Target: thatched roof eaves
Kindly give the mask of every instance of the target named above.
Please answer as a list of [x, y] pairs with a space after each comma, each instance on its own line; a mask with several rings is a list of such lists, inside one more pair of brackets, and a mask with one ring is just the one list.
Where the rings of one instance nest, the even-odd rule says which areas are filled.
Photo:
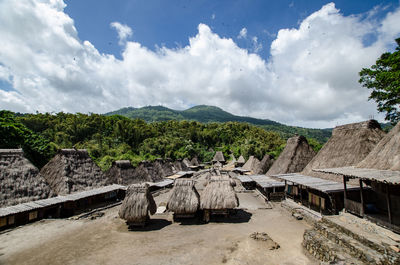
[[400, 171], [385, 170], [371, 169], [364, 168], [348, 167], [343, 167], [341, 168], [318, 169], [314, 169], [314, 171], [345, 176], [351, 178], [356, 178], [365, 180], [369, 180], [382, 183], [394, 185], [400, 185]]
[[191, 179], [177, 179], [174, 184], [174, 188], [172, 189], [171, 194], [168, 201], [167, 208], [168, 209], [176, 214], [189, 214], [197, 212], [200, 202], [200, 197], [195, 187], [195, 181]]
[[23, 155], [23, 150], [21, 149], [0, 149], [0, 156], [18, 155]]
[[233, 188], [231, 180], [229, 177], [221, 176], [211, 176], [206, 186], [201, 194], [200, 207], [202, 209], [215, 210], [228, 209], [232, 209], [238, 206], [239, 204], [238, 198]]

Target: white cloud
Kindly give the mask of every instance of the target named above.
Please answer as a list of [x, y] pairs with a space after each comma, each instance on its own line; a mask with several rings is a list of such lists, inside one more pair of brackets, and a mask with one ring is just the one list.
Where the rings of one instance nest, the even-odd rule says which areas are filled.
[[263, 46], [262, 44], [258, 42], [258, 39], [255, 35], [252, 39], [253, 48], [253, 52], [256, 53], [260, 52], [262, 50]]
[[[394, 43], [394, 38], [399, 36], [400, 30], [395, 26], [400, 16], [400, 10], [390, 13], [382, 20], [371, 20], [357, 16], [345, 16], [338, 11], [333, 4], [328, 4], [302, 21], [298, 28], [280, 30], [271, 46], [270, 60], [266, 61], [257, 55], [239, 47], [232, 39], [223, 38], [212, 32], [207, 25], [199, 24], [197, 35], [189, 39], [189, 45], [172, 49], [163, 47], [154, 52], [138, 43], [126, 40], [132, 33], [119, 34], [119, 39], [124, 41], [122, 59], [117, 59], [112, 55], [102, 54], [88, 41], [80, 40], [72, 19], [63, 12], [65, 5], [62, 0], [40, 1], [0, 1], [0, 79], [12, 83], [13, 91], [0, 90], [0, 108], [23, 112], [45, 111], [92, 112], [102, 113], [126, 106], [140, 106], [161, 104], [173, 108], [183, 109], [196, 104], [215, 105], [233, 113], [271, 119], [286, 123], [305, 126], [330, 127], [339, 124], [367, 119], [370, 114], [378, 117], [375, 103], [366, 101], [370, 92], [357, 83], [360, 68], [372, 65], [378, 56]], [[378, 40], [367, 47], [363, 47], [363, 38], [370, 33], [377, 34]], [[253, 44], [261, 44], [253, 38]], [[243, 36], [248, 36], [245, 28]]]
[[132, 36], [132, 30], [129, 26], [122, 24], [118, 22], [114, 22], [110, 23], [110, 26], [116, 30], [118, 34], [119, 39], [119, 43], [120, 45], [124, 45], [127, 39], [128, 38]]
[[216, 17], [215, 13], [214, 12], [211, 16], [211, 18], [213, 21]]
[[239, 39], [246, 39], [247, 37], [247, 30], [246, 28], [242, 28], [237, 37]]

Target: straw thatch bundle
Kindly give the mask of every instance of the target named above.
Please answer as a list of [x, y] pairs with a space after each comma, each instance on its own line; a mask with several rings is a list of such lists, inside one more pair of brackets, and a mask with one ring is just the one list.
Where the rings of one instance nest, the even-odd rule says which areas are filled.
[[127, 221], [128, 224], [140, 223], [144, 222], [148, 218], [148, 213], [152, 214], [156, 214], [157, 207], [152, 195], [149, 190], [149, 186], [146, 182], [141, 184], [133, 184], [128, 187], [125, 198], [122, 203], [119, 212], [119, 217]]
[[167, 208], [168, 209], [176, 214], [191, 214], [196, 213], [199, 207], [200, 201], [200, 197], [195, 187], [195, 181], [191, 179], [177, 179], [174, 184], [174, 188], [172, 190], [170, 197], [168, 201]]
[[39, 174], [39, 170], [27, 160], [24, 156], [22, 149], [0, 149], [0, 205], [1, 207], [13, 205], [34, 200], [44, 199], [52, 195], [50, 188], [43, 177]]
[[221, 151], [217, 151], [214, 156], [212, 162], [214, 163], [218, 162], [223, 163], [225, 163], [225, 159], [222, 152]]
[[314, 158], [309, 163], [302, 172], [303, 175], [315, 176], [317, 177], [339, 181], [342, 181], [341, 178], [331, 174], [325, 174], [317, 172], [313, 172], [312, 169], [333, 168], [337, 167], [354, 166], [356, 165], [365, 158], [382, 138], [384, 134], [378, 122], [374, 120], [370, 120], [364, 122], [349, 124], [335, 127], [331, 137]]
[[209, 178], [206, 186], [201, 195], [201, 199], [200, 206], [201, 209], [212, 210], [217, 210], [232, 209], [238, 206], [239, 202], [229, 177], [227, 176], [213, 176]]
[[254, 173], [254, 172], [258, 170], [260, 165], [260, 161], [256, 158], [254, 156], [250, 156], [247, 162], [244, 164], [242, 168], [246, 170], [248, 170]]
[[127, 185], [139, 182], [138, 180], [134, 178], [134, 174], [135, 168], [134, 168], [129, 160], [120, 160], [113, 162], [111, 167], [105, 174], [106, 180], [107, 178], [107, 184], [114, 184]]
[[382, 138], [382, 139], [375, 147], [357, 166], [363, 168], [371, 168], [385, 170], [393, 170], [400, 171], [400, 121], [396, 126], [392, 128], [390, 132]]
[[272, 159], [270, 155], [266, 154], [265, 154], [263, 158], [260, 162], [258, 167], [253, 170], [254, 174], [265, 174], [269, 169], [272, 165], [274, 160]]
[[68, 194], [73, 192], [85, 190], [89, 188], [99, 187], [105, 185], [106, 181], [100, 168], [94, 163], [85, 149], [75, 150], [77, 149], [60, 149], [55, 157], [48, 162], [41, 170], [40, 173], [49, 184], [52, 191], [58, 195]]
[[278, 158], [267, 172], [267, 175], [281, 174], [290, 173], [301, 172], [315, 155], [314, 151], [309, 145], [307, 139], [303, 136], [295, 136], [288, 139], [286, 145], [284, 149]]

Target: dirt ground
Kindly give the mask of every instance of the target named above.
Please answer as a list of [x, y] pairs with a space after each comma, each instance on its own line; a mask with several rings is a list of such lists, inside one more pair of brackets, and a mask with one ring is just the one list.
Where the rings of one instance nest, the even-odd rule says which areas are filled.
[[[218, 218], [206, 225], [199, 221], [173, 222], [171, 213], [158, 214], [151, 217], [150, 224], [144, 228], [129, 231], [124, 221], [118, 217], [119, 206], [104, 210], [104, 216], [93, 219], [89, 218], [78, 220], [57, 219], [53, 220], [44, 220], [0, 233], [0, 264], [320, 264], [305, 254], [301, 244], [304, 230], [311, 226], [304, 221], [295, 220], [279, 203], [274, 203], [272, 209], [268, 209], [267, 205], [257, 193], [239, 193], [240, 207], [235, 215], [228, 218]], [[277, 249], [271, 249], [271, 242], [253, 239], [249, 236], [255, 232], [266, 233], [276, 243], [281, 247]], [[165, 204], [168, 198], [168, 192], [155, 197], [157, 205]]]

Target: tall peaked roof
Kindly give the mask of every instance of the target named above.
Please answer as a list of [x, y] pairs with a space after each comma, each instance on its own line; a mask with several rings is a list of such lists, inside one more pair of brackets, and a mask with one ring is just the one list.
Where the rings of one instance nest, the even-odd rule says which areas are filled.
[[314, 169], [331, 168], [351, 166], [355, 166], [365, 158], [383, 137], [385, 133], [382, 131], [378, 122], [374, 120], [370, 120], [362, 122], [344, 125], [335, 127], [331, 137], [314, 158], [307, 165], [302, 172], [303, 175], [307, 175], [335, 180], [339, 180], [338, 178], [332, 175], [311, 171]]
[[39, 170], [27, 159], [24, 156], [23, 149], [0, 149], [0, 207], [13, 205], [25, 202], [48, 198], [52, 194], [49, 186], [43, 177], [39, 174]]
[[288, 139], [286, 145], [284, 149], [280, 155], [267, 172], [267, 175], [272, 175], [290, 173], [294, 173], [302, 171], [310, 161], [315, 155], [315, 153], [308, 143], [307, 139], [303, 136], [295, 136]]
[[217, 151], [215, 154], [213, 159], [212, 162], [221, 162], [221, 163], [225, 162], [225, 159], [222, 152], [221, 151]]
[[82, 191], [88, 189], [103, 186], [107, 183], [101, 170], [91, 159], [86, 149], [60, 149], [55, 157], [48, 162], [40, 171], [41, 174], [49, 184], [52, 191], [58, 195], [63, 195], [78, 191]]
[[357, 166], [361, 168], [371, 168], [385, 170], [391, 170], [400, 171], [400, 122], [398, 122], [396, 126], [392, 128], [390, 132], [381, 139], [381, 140], [375, 147]]
[[237, 161], [237, 163], [241, 163], [244, 164], [246, 162], [243, 156], [241, 154]]
[[248, 170], [254, 173], [258, 170], [260, 165], [260, 161], [256, 158], [254, 156], [250, 156], [248, 160], [243, 166], [242, 168], [246, 170]]

